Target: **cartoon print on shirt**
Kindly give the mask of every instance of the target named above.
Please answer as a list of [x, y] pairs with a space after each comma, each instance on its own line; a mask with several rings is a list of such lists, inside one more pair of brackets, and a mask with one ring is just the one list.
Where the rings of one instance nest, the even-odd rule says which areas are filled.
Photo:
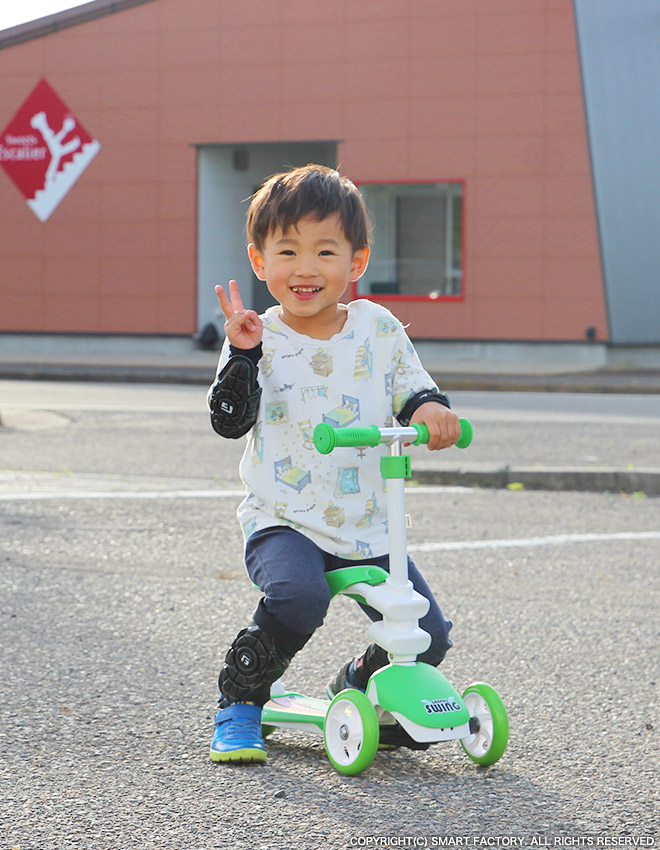
[[274, 503], [274, 516], [281, 519], [285, 518], [288, 505], [287, 503], [280, 501]]
[[287, 333], [279, 328], [275, 323], [268, 318], [263, 320], [264, 328], [274, 335], [283, 337], [288, 338]]
[[382, 337], [396, 335], [398, 331], [398, 325], [397, 320], [393, 317], [382, 317], [377, 319], [376, 325], [377, 329], [377, 336]]
[[265, 421], [267, 425], [272, 425], [285, 424], [289, 422], [288, 411], [288, 402], [275, 402], [265, 404]]
[[405, 373], [410, 370], [411, 366], [407, 360], [404, 353], [401, 349], [397, 349], [393, 356], [393, 360], [396, 364], [396, 373], [400, 375]]
[[334, 493], [334, 497], [341, 497], [342, 495], [355, 494], [360, 492], [358, 467], [339, 467], [337, 474], [337, 481]]
[[263, 463], [264, 450], [264, 443], [262, 431], [263, 425], [259, 420], [256, 424], [252, 432], [250, 461], [252, 465], [255, 465]]
[[355, 548], [353, 552], [348, 553], [345, 557], [351, 559], [360, 560], [372, 557], [373, 555], [373, 549], [369, 543], [355, 539]]
[[375, 519], [380, 513], [380, 509], [377, 502], [375, 492], [373, 492], [371, 498], [367, 500], [364, 514], [358, 521], [356, 527], [359, 529], [370, 527], [374, 524]]
[[331, 501], [324, 511], [323, 518], [326, 525], [337, 528], [344, 524], [345, 520], [345, 513], [343, 508]]
[[303, 448], [309, 450], [314, 450], [315, 448], [313, 437], [314, 426], [312, 425], [311, 420], [307, 419], [308, 420], [299, 421], [298, 426], [302, 434], [303, 440]]
[[355, 360], [353, 377], [355, 381], [366, 381], [370, 379], [372, 375], [373, 363], [373, 355], [369, 338], [367, 338], [362, 346], [358, 347]]
[[333, 361], [332, 357], [321, 348], [319, 348], [316, 354], [313, 355], [310, 362], [310, 366], [315, 374], [325, 377], [329, 376], [334, 370]]
[[273, 373], [273, 367], [272, 365], [276, 352], [275, 348], [264, 348], [262, 357], [259, 363], [260, 372], [266, 377], [270, 377]]
[[311, 482], [311, 473], [298, 467], [293, 466], [291, 456], [279, 460], [275, 460], [274, 464], [275, 480], [295, 490], [299, 493]]
[[310, 398], [327, 398], [328, 385], [318, 385], [316, 386], [301, 387], [301, 397], [304, 404]]
[[342, 395], [342, 404], [327, 413], [323, 414], [322, 421], [328, 423], [334, 427], [344, 427], [360, 419], [360, 404], [359, 399], [346, 395]]

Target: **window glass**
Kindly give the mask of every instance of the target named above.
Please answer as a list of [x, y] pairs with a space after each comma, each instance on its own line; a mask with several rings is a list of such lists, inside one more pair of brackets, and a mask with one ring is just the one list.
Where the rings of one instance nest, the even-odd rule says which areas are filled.
[[374, 221], [372, 254], [367, 272], [357, 283], [357, 294], [378, 297], [460, 297], [462, 293], [463, 186], [458, 182], [439, 183], [387, 184], [361, 184], [360, 189]]

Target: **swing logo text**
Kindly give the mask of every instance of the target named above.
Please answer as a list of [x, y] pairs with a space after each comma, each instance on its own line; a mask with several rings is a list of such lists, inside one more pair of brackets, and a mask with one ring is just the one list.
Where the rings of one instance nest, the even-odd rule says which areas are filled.
[[422, 702], [428, 714], [433, 714], [450, 712], [460, 710], [461, 706], [452, 698], [447, 698], [445, 699], [441, 699], [431, 700], [423, 699]]
[[43, 222], [47, 220], [75, 183], [100, 149], [100, 143], [90, 135], [45, 79], [41, 79], [0, 135], [0, 164], [25, 198], [35, 215]]

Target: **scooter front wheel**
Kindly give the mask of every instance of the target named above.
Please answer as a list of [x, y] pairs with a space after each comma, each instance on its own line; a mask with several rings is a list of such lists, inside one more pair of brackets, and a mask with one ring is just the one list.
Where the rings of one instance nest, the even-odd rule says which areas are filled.
[[506, 709], [499, 695], [491, 686], [480, 681], [467, 687], [463, 694], [463, 700], [470, 714], [470, 736], [461, 740], [461, 745], [469, 757], [479, 765], [491, 765], [500, 759], [507, 747], [509, 734], [509, 723]]
[[353, 689], [347, 689], [337, 694], [331, 702], [326, 714], [323, 731], [326, 753], [331, 763], [338, 772], [349, 775], [355, 775], [365, 770], [372, 762], [377, 752], [379, 741], [379, 727], [378, 718], [375, 708], [363, 692]]

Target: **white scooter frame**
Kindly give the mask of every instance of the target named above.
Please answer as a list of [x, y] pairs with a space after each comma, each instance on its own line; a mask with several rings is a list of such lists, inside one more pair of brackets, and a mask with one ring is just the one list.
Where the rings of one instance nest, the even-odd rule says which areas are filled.
[[[428, 612], [429, 601], [414, 590], [408, 575], [405, 499], [405, 479], [410, 477], [410, 456], [402, 454], [402, 443], [420, 444], [429, 441], [426, 426], [380, 428], [376, 426], [336, 429], [324, 423], [314, 430], [315, 447], [325, 455], [340, 446], [361, 447], [389, 443], [390, 454], [381, 458], [381, 473], [386, 482], [390, 573], [376, 566], [347, 567], [327, 574], [332, 596], [340, 592], [376, 609], [383, 617], [369, 626], [368, 637], [388, 652], [389, 663], [371, 675], [365, 692], [350, 688], [336, 695], [332, 701], [311, 698], [298, 693], [285, 691], [280, 680], [273, 685], [269, 702], [264, 706], [262, 720], [264, 736], [278, 728], [301, 729], [323, 735], [327, 755], [335, 768], [343, 774], [358, 774], [371, 764], [381, 742], [381, 730], [397, 725], [421, 748], [438, 741], [458, 740], [469, 757], [480, 765], [491, 765], [503, 755], [508, 742], [509, 727], [506, 710], [496, 690], [481, 681], [468, 686], [461, 696], [437, 668], [416, 660], [430, 645], [431, 636], [419, 627], [419, 620]], [[466, 448], [473, 438], [470, 422], [461, 419], [462, 435], [456, 446]]]

